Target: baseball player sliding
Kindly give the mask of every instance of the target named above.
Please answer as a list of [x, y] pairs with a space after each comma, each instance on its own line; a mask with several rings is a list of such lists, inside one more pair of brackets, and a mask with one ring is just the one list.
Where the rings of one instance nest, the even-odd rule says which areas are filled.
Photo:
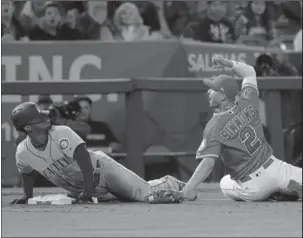
[[226, 59], [220, 56], [214, 56], [212, 60], [215, 68], [218, 69], [225, 67], [229, 67], [236, 73], [244, 78], [240, 92], [235, 78], [224, 75], [220, 75], [212, 79], [204, 79], [204, 83], [210, 87], [208, 91], [210, 107], [214, 110], [213, 116], [206, 126], [203, 135], [203, 139], [196, 155], [196, 159], [202, 160], [192, 176], [181, 192], [181, 196], [185, 199], [193, 200], [197, 197], [192, 192], [197, 186], [207, 178], [213, 169], [216, 159], [222, 158], [226, 168], [229, 174], [223, 177], [220, 183], [220, 187], [224, 195], [234, 200], [241, 201], [262, 201], [266, 200], [275, 193], [279, 193], [286, 196], [296, 196], [302, 198], [302, 169], [291, 165], [280, 160], [275, 157], [272, 149], [265, 139], [259, 112], [259, 94], [256, 77], [256, 73], [254, 68], [244, 63], [237, 62]]
[[93, 152], [86, 149], [85, 142], [72, 130], [66, 126], [55, 126], [51, 125], [48, 119], [47, 111], [40, 111], [35, 103], [28, 102], [18, 105], [12, 112], [12, 121], [17, 130], [25, 132], [27, 136], [18, 146], [16, 152], [16, 164], [18, 169], [21, 174], [24, 190], [24, 197], [11, 202], [14, 204], [26, 204], [29, 198], [33, 198], [33, 192], [34, 176], [38, 172], [55, 185], [69, 191], [69, 195], [75, 198], [75, 203], [93, 203], [92, 197], [97, 197], [99, 201], [107, 201], [115, 199], [154, 203], [177, 203], [181, 202], [181, 197], [175, 192], [183, 189], [184, 183], [171, 176], [166, 176], [159, 179], [147, 182], [102, 152]]

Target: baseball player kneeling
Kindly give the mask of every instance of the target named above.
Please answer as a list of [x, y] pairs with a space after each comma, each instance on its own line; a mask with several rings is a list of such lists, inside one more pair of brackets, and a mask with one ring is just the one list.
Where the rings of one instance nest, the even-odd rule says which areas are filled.
[[203, 135], [203, 139], [201, 144], [197, 151], [196, 158], [202, 160], [189, 181], [181, 192], [182, 198], [191, 200], [196, 198], [192, 195], [192, 191], [202, 182], [207, 178], [213, 169], [216, 159], [221, 157], [229, 174], [223, 177], [220, 183], [221, 189], [224, 195], [234, 200], [241, 201], [263, 201], [269, 199], [272, 195], [277, 193], [282, 195], [289, 196], [302, 197], [302, 168], [293, 166], [278, 159], [273, 155], [273, 151], [271, 147], [267, 142], [264, 135], [259, 110], [259, 94], [256, 77], [256, 73], [254, 68], [244, 63], [237, 62], [226, 59], [220, 56], [213, 56], [214, 68], [228, 67], [243, 78], [241, 90], [238, 89], [238, 85], [235, 78], [224, 75], [220, 75], [212, 79], [204, 79], [204, 83], [209, 86], [208, 94], [210, 106], [214, 111], [213, 116], [206, 126]]
[[95, 152], [87, 150], [85, 143], [73, 130], [66, 126], [55, 126], [51, 125], [48, 118], [47, 111], [40, 111], [35, 103], [27, 102], [19, 105], [13, 110], [11, 118], [13, 123], [17, 130], [26, 133], [26, 137], [18, 146], [16, 152], [16, 163], [22, 179], [24, 190], [24, 197], [11, 202], [14, 204], [26, 204], [29, 199], [33, 197], [33, 187], [35, 174], [39, 173], [55, 185], [68, 191], [70, 196], [75, 198], [74, 203], [93, 203], [93, 197], [97, 197], [99, 201], [106, 201], [118, 199], [152, 203], [179, 203], [182, 199], [176, 191], [181, 190], [185, 184], [171, 176], [166, 176], [157, 180], [147, 182], [102, 152]]

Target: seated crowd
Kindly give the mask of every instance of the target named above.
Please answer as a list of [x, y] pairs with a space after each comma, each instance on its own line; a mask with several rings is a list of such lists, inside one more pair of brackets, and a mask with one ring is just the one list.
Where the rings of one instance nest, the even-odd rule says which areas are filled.
[[267, 46], [279, 42], [286, 49], [302, 50], [302, 42], [301, 17], [302, 3], [298, 1], [272, 1], [256, 0], [248, 2], [244, 1], [134, 1], [127, 2], [115, 1], [46, 1], [42, 0], [24, 1], [2, 1], [2, 41], [9, 41], [18, 40], [23, 41], [46, 40], [101, 40], [105, 41], [122, 40], [128, 41], [147, 40], [181, 39], [205, 42], [241, 44]]

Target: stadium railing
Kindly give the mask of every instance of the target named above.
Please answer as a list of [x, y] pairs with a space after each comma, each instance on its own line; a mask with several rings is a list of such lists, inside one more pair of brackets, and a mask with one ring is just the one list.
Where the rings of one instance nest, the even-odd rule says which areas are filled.
[[[199, 79], [187, 78], [137, 78], [135, 79], [103, 79], [76, 81], [50, 81], [32, 82], [26, 81], [2, 82], [2, 95], [11, 94], [15, 95], [48, 94], [87, 94], [92, 93], [96, 94], [117, 93], [124, 93], [126, 96], [126, 135], [127, 141], [125, 154], [116, 154], [116, 156], [125, 156], [127, 167], [144, 178], [144, 163], [143, 159], [144, 153], [144, 145], [142, 139], [144, 135], [143, 112], [143, 91], [170, 92], [184, 92], [188, 93], [195, 92], [205, 92], [209, 89]], [[281, 113], [281, 90], [302, 90], [302, 77], [268, 77], [268, 78], [258, 78], [259, 90], [266, 90], [265, 98], [268, 127], [275, 156], [283, 160], [285, 155], [283, 140], [283, 133]], [[183, 155], [194, 155], [194, 152], [172, 152], [165, 154], [157, 153], [148, 155], [174, 156]]]

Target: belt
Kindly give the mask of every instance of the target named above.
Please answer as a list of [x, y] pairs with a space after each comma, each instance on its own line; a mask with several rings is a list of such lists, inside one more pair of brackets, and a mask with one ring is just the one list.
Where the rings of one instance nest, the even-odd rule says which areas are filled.
[[[274, 159], [270, 157], [261, 167], [265, 169], [267, 169], [274, 161]], [[240, 178], [240, 182], [244, 183], [245, 182], [252, 180], [252, 174], [244, 176], [241, 180]], [[258, 174], [254, 175], [258, 177]]]

